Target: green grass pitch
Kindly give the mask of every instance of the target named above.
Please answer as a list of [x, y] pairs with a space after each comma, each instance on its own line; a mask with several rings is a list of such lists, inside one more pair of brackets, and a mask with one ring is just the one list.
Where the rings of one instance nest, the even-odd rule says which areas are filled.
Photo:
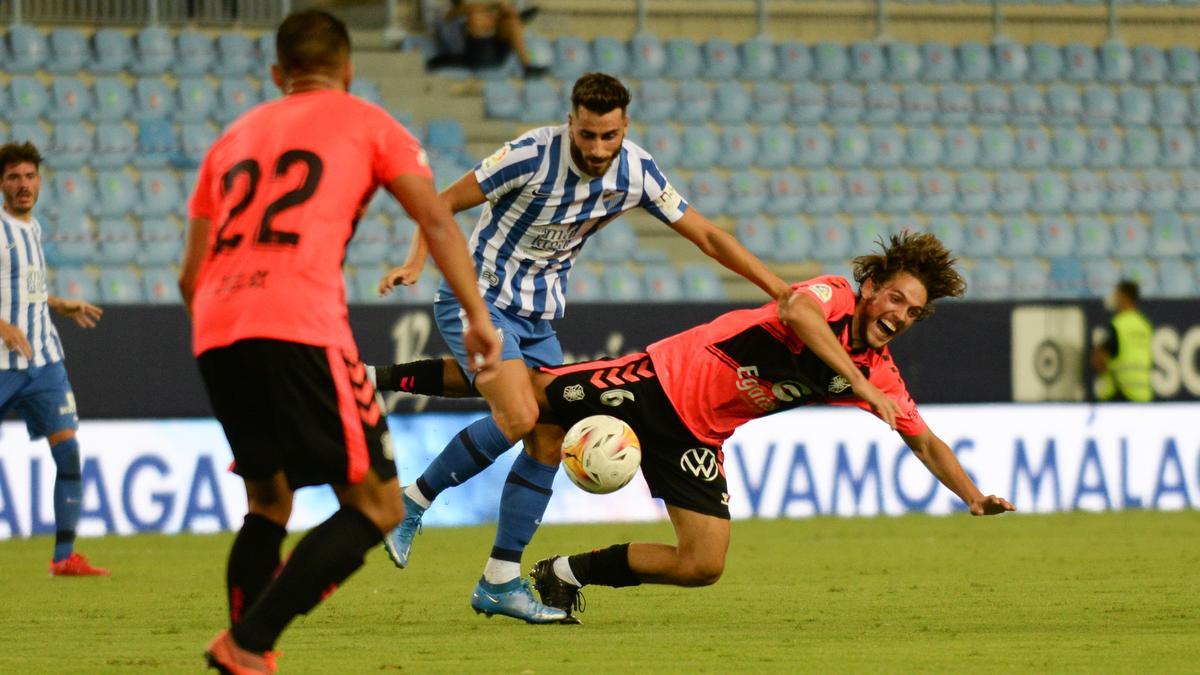
[[[411, 569], [395, 570], [379, 547], [362, 570], [312, 615], [296, 620], [280, 642], [282, 673], [317, 673], [798, 672], [1196, 672], [1200, 667], [1200, 511], [1014, 516], [986, 519], [957, 516], [736, 522], [725, 577], [713, 588], [693, 589], [647, 586], [628, 589], [588, 588], [582, 626], [532, 626], [499, 617], [488, 620], [471, 612], [467, 600], [492, 541], [489, 527], [428, 530], [417, 541]], [[45, 572], [51, 543], [47, 538], [0, 542], [0, 673], [201, 673], [203, 647], [223, 623], [223, 571], [230, 535], [83, 539], [80, 550], [115, 572], [111, 579], [52, 579]], [[628, 540], [671, 540], [667, 523], [544, 527], [527, 553], [525, 566], [550, 553], [568, 553]]]

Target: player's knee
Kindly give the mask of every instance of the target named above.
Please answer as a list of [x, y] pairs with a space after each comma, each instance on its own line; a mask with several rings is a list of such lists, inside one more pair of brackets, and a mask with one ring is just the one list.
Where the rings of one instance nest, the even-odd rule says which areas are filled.
[[721, 578], [724, 568], [724, 559], [694, 559], [685, 562], [682, 575], [684, 581], [683, 585], [696, 587], [713, 585]]
[[495, 415], [495, 420], [501, 431], [511, 443], [515, 443], [534, 430], [538, 417], [538, 410], [536, 402], [530, 401], [528, 405], [522, 405]]

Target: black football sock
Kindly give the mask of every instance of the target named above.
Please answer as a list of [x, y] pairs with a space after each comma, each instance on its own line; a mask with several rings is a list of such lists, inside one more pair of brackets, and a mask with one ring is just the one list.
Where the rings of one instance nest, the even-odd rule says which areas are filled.
[[595, 584], [616, 587], [623, 587], [640, 585], [641, 581], [629, 566], [628, 557], [629, 542], [594, 551], [569, 556], [568, 561], [572, 572], [581, 585]]
[[444, 392], [444, 367], [442, 359], [427, 359], [399, 364], [375, 366], [376, 376], [376, 388], [381, 391], [397, 391], [430, 396], [441, 396]]
[[372, 521], [356, 509], [344, 507], [308, 533], [297, 545], [279, 574], [268, 586], [232, 630], [235, 641], [245, 649], [258, 652], [271, 650], [279, 636], [293, 618], [300, 614], [307, 614], [363, 564], [363, 555], [382, 541], [382, 534]]
[[270, 582], [281, 562], [280, 549], [287, 532], [286, 528], [261, 515], [250, 513], [245, 517], [243, 526], [235, 539], [229, 556], [226, 579], [231, 625], [236, 623], [253, 604]]

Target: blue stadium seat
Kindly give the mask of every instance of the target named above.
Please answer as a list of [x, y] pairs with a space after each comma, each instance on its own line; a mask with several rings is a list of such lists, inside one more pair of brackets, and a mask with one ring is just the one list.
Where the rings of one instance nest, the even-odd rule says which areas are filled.
[[592, 40], [591, 47], [591, 57], [592, 67], [599, 71], [616, 76], [624, 75], [629, 63], [629, 51], [625, 41], [609, 36], [601, 36]]
[[677, 102], [674, 117], [677, 121], [687, 123], [697, 123], [707, 121], [711, 115], [714, 105], [713, 91], [705, 84], [697, 80], [689, 80], [679, 84], [676, 93]]
[[758, 150], [754, 132], [747, 125], [723, 127], [720, 132], [719, 149], [716, 160], [719, 165], [725, 168], [746, 168], [754, 164], [758, 154]]
[[179, 159], [180, 145], [170, 122], [164, 119], [156, 120], [146, 120], [139, 123], [137, 139], [138, 152], [132, 157], [132, 163], [139, 168], [148, 168], [163, 167]]
[[965, 213], [980, 213], [989, 209], [991, 205], [993, 196], [993, 189], [991, 181], [987, 174], [976, 170], [959, 172], [957, 180], [957, 195], [956, 210]]
[[1109, 171], [1106, 177], [1107, 188], [1104, 207], [1105, 211], [1111, 213], [1128, 213], [1136, 210], [1141, 200], [1141, 183], [1136, 174], [1123, 170]]
[[191, 166], [197, 166], [203, 158], [208, 149], [217, 138], [216, 130], [210, 125], [202, 123], [198, 124], [182, 124], [180, 131], [180, 148], [182, 152], [182, 158], [185, 164]]
[[178, 273], [168, 267], [149, 267], [142, 270], [142, 277], [143, 295], [147, 303], [154, 304], [183, 304], [178, 288]]
[[213, 41], [206, 35], [195, 30], [185, 30], [179, 32], [176, 37], [176, 48], [177, 56], [172, 65], [173, 72], [176, 76], [185, 77], [195, 77], [204, 75], [213, 69], [216, 59], [216, 51]]
[[92, 107], [91, 94], [86, 84], [75, 77], [61, 76], [55, 78], [51, 86], [51, 99], [47, 112], [47, 117], [53, 122], [77, 122], [90, 115]]
[[986, 83], [977, 86], [975, 90], [975, 122], [982, 124], [1003, 124], [1009, 121], [1013, 111], [1010, 99], [1007, 91], [996, 84]]
[[84, 63], [91, 57], [86, 38], [82, 32], [73, 28], [59, 27], [51, 31], [49, 37], [49, 57], [45, 63], [45, 68], [48, 72], [59, 75], [72, 75], [83, 69]]
[[885, 124], [894, 122], [899, 117], [901, 110], [900, 95], [894, 85], [880, 82], [873, 82], [865, 86], [863, 117], [865, 121], [874, 124]]
[[258, 87], [243, 78], [226, 79], [219, 80], [217, 94], [217, 105], [214, 114], [217, 121], [226, 124], [236, 119], [260, 102]]
[[817, 43], [813, 48], [814, 71], [813, 75], [816, 80], [826, 82], [842, 82], [848, 79], [849, 73], [849, 62], [845, 46], [839, 43], [826, 41]]
[[637, 120], [650, 123], [670, 121], [675, 108], [675, 92], [672, 85], [661, 79], [643, 80], [638, 88], [638, 94], [633, 100], [633, 114]]
[[893, 213], [910, 214], [918, 200], [919, 194], [917, 184], [912, 175], [905, 171], [893, 170], [882, 175], [883, 196], [879, 206], [882, 211]]
[[1074, 82], [1087, 82], [1097, 79], [1097, 58], [1095, 49], [1088, 45], [1077, 43], [1072, 43], [1063, 46], [1063, 79]]
[[828, 170], [814, 170], [807, 174], [806, 195], [805, 208], [807, 212], [818, 214], [830, 214], [839, 210], [842, 197], [842, 189], [841, 182], [837, 174]]
[[1009, 131], [1004, 127], [984, 127], [981, 133], [979, 143], [980, 148], [979, 165], [983, 167], [995, 169], [1000, 168], [1006, 168], [1012, 166], [1016, 155], [1016, 147], [1015, 140]]
[[1000, 254], [1002, 249], [1001, 227], [997, 222], [989, 217], [978, 216], [970, 218], [964, 232], [965, 236], [963, 253], [970, 257], [981, 258], [991, 258]]
[[683, 282], [678, 273], [670, 265], [664, 264], [646, 266], [643, 271], [643, 285], [646, 297], [658, 302], [671, 302], [681, 300], [683, 296]]
[[385, 257], [392, 245], [392, 229], [391, 224], [387, 217], [382, 214], [374, 214], [363, 218], [359, 223], [354, 236], [347, 248], [345, 261], [356, 266], [371, 265], [379, 265], [385, 261]]
[[1048, 110], [1046, 102], [1041, 90], [1033, 85], [1019, 83], [1013, 85], [1010, 90], [1011, 106], [1011, 117], [1014, 124], [1029, 125], [1041, 124], [1047, 117]]
[[922, 67], [921, 55], [916, 46], [909, 42], [893, 41], [885, 44], [884, 49], [886, 57], [886, 79], [896, 82], [910, 82], [915, 80], [920, 74]]
[[963, 223], [956, 217], [951, 215], [936, 215], [931, 217], [923, 230], [933, 233], [944, 245], [949, 251], [959, 252], [964, 248], [965, 234]]
[[702, 43], [701, 50], [703, 61], [701, 75], [707, 79], [716, 80], [726, 80], [736, 77], [740, 70], [740, 61], [737, 49], [731, 42], [722, 38], [711, 38]]
[[682, 148], [678, 161], [679, 165], [685, 168], [698, 170], [712, 167], [715, 163], [721, 147], [720, 140], [712, 129], [704, 125], [689, 125], [684, 128], [681, 136]]
[[1138, 208], [1142, 211], [1153, 212], [1175, 209], [1177, 196], [1175, 177], [1167, 171], [1155, 168], [1145, 171], [1142, 176], [1142, 198]]
[[[1184, 217], [1183, 224], [1184, 228], [1187, 233], [1188, 239], [1190, 241], [1193, 260], [1200, 259], [1200, 216], [1190, 215]], [[1200, 265], [1196, 271], [1200, 272]], [[1200, 277], [1197, 281], [1200, 282]]]
[[1092, 128], [1088, 135], [1088, 157], [1087, 166], [1094, 168], [1112, 168], [1121, 164], [1123, 150], [1123, 141], [1114, 128]]
[[123, 123], [115, 122], [103, 122], [96, 125], [95, 138], [95, 155], [90, 158], [89, 162], [94, 168], [103, 169], [119, 168], [130, 162], [137, 149], [136, 140], [131, 132]]
[[123, 217], [101, 217], [96, 224], [96, 238], [98, 246], [93, 262], [104, 264], [127, 264], [133, 262], [139, 253], [140, 249], [140, 242], [137, 232], [131, 223]]
[[772, 43], [763, 38], [752, 38], [742, 42], [738, 48], [738, 54], [741, 66], [738, 75], [739, 79], [754, 81], [768, 80], [774, 76], [777, 61], [776, 52]]
[[903, 162], [908, 166], [920, 168], [929, 168], [939, 164], [942, 156], [942, 139], [931, 129], [923, 127], [909, 128], [905, 141], [906, 155]]
[[1083, 296], [1086, 289], [1083, 263], [1081, 259], [1068, 255], [1049, 258], [1049, 292], [1051, 297], [1060, 298], [1075, 298]]
[[992, 210], [998, 213], [1009, 214], [1023, 212], [1030, 206], [1031, 191], [1028, 179], [1023, 174], [1010, 170], [997, 172], [994, 177]]
[[892, 127], [874, 127], [869, 134], [869, 145], [867, 165], [877, 168], [892, 168], [900, 166], [904, 159], [905, 151], [905, 139]]
[[1011, 40], [1000, 39], [992, 44], [992, 79], [1002, 82], [1018, 82], [1024, 80], [1029, 67], [1029, 58], [1024, 45]]
[[91, 114], [92, 121], [100, 122], [116, 122], [123, 121], [132, 110], [134, 102], [130, 88], [117, 77], [100, 77], [95, 80], [93, 87], [95, 98], [94, 107]]
[[788, 113], [788, 91], [778, 84], [773, 82], [760, 82], [755, 84], [751, 92], [751, 107], [749, 113], [749, 120], [759, 124], [777, 124], [784, 121]]
[[1037, 249], [1040, 255], [1052, 258], [1075, 255], [1075, 235], [1074, 224], [1065, 218], [1051, 215], [1042, 217], [1037, 228]]
[[49, 54], [45, 36], [38, 30], [24, 24], [9, 25], [6, 38], [8, 49], [8, 57], [4, 66], [5, 73], [13, 74], [32, 74], [42, 67]]
[[684, 80], [691, 79], [699, 76], [703, 65], [703, 60], [699, 45], [692, 39], [676, 37], [667, 41], [666, 46], [667, 61], [664, 73], [669, 79]]
[[99, 288], [95, 278], [84, 267], [59, 267], [55, 272], [55, 281], [56, 295], [64, 298], [77, 299], [84, 299], [101, 302]]
[[1071, 197], [1068, 208], [1073, 213], [1094, 213], [1102, 209], [1104, 204], [1106, 191], [1100, 176], [1094, 172], [1086, 170], [1076, 170], [1071, 173], [1069, 178]]
[[1118, 96], [1119, 110], [1118, 119], [1127, 126], [1144, 126], [1150, 124], [1153, 114], [1153, 100], [1146, 89], [1132, 85], [1122, 87]]
[[1053, 158], [1052, 163], [1055, 167], [1060, 168], [1072, 169], [1082, 167], [1087, 156], [1088, 148], [1086, 140], [1080, 132], [1073, 128], [1065, 127], [1058, 127], [1053, 130], [1052, 151]]
[[53, 189], [53, 198], [51, 202], [58, 213], [82, 213], [89, 212], [95, 206], [95, 183], [85, 174], [78, 171], [57, 171], [51, 181]]
[[1151, 45], [1140, 45], [1133, 49], [1133, 62], [1132, 75], [1135, 82], [1143, 84], [1157, 84], [1167, 80], [1167, 59], [1162, 49]]
[[1033, 43], [1028, 47], [1029, 59], [1029, 68], [1026, 76], [1031, 82], [1042, 83], [1053, 82], [1061, 78], [1063, 63], [1062, 56], [1057, 46], [1046, 43]]
[[1056, 83], [1047, 88], [1046, 92], [1048, 120], [1054, 123], [1065, 124], [1074, 124], [1082, 115], [1083, 106], [1079, 90], [1073, 86], [1061, 83]]
[[1038, 213], [1051, 214], [1060, 214], [1066, 209], [1070, 200], [1071, 194], [1068, 184], [1058, 173], [1049, 171], [1040, 171], [1033, 176], [1030, 209]]
[[1002, 255], [1015, 258], [1041, 255], [1037, 226], [1029, 218], [1019, 215], [1006, 217], [1001, 224], [1002, 247]]
[[52, 218], [43, 219], [43, 250], [48, 264], [52, 267], [86, 263], [95, 253], [95, 239], [90, 221], [86, 219], [81, 211], [57, 209]]
[[746, 121], [749, 115], [752, 103], [750, 95], [742, 83], [735, 81], [726, 81], [718, 84], [713, 91], [714, 102], [712, 112], [712, 119], [721, 124], [736, 124]]
[[843, 196], [840, 209], [845, 212], [858, 214], [874, 212], [879, 204], [882, 192], [880, 185], [873, 172], [862, 170], [847, 172], [843, 177]]
[[[530, 122], [555, 121], [563, 118], [567, 108], [560, 99], [558, 88], [544, 80], [529, 80], [525, 84], [522, 94], [522, 102], [521, 119]], [[463, 147], [461, 143], [454, 147]]]
[[920, 197], [919, 210], [924, 213], [943, 213], [951, 209], [955, 200], [955, 192], [954, 181], [946, 172], [938, 170], [933, 170], [922, 173], [917, 184]]
[[862, 128], [851, 126], [844, 126], [835, 128], [833, 140], [833, 165], [842, 168], [856, 168], [864, 165], [870, 146], [866, 133]]
[[637, 235], [631, 223], [624, 219], [617, 219], [605, 225], [602, 230], [592, 236], [590, 250], [595, 260], [606, 262], [622, 262], [634, 259], [639, 248], [639, 243]]
[[1154, 132], [1146, 128], [1131, 128], [1126, 130], [1124, 141], [1124, 164], [1129, 167], [1138, 168], [1146, 168], [1156, 164], [1158, 157], [1158, 140]]
[[1132, 279], [1138, 283], [1140, 292], [1143, 297], [1154, 298], [1159, 297], [1159, 282], [1157, 270], [1149, 261], [1143, 258], [1121, 259], [1119, 266], [1121, 279]]
[[1167, 56], [1170, 71], [1169, 80], [1176, 84], [1193, 84], [1200, 80], [1200, 61], [1194, 48], [1185, 46], [1176, 46], [1168, 49]]
[[681, 275], [685, 298], [694, 301], [719, 301], [727, 299], [727, 294], [721, 281], [714, 269], [709, 264], [691, 264], [681, 267]]
[[776, 222], [774, 249], [770, 257], [775, 260], [783, 262], [796, 262], [807, 259], [810, 255], [813, 245], [813, 232], [811, 223], [796, 217], [784, 217]]
[[573, 302], [595, 302], [603, 299], [603, 290], [599, 276], [592, 268], [581, 264], [572, 266], [569, 272], [567, 284], [567, 294]]
[[215, 93], [206, 80], [198, 77], [189, 77], [179, 80], [177, 88], [178, 103], [176, 107], [176, 117], [179, 121], [196, 123], [207, 121], [213, 114], [217, 103]]
[[767, 184], [768, 198], [765, 208], [766, 213], [778, 216], [790, 216], [802, 210], [806, 200], [806, 187], [798, 174], [791, 172], [774, 172]]
[[1200, 289], [1197, 288], [1196, 274], [1189, 264], [1179, 259], [1159, 260], [1159, 293], [1161, 297], [1172, 298], [1189, 298], [1200, 294]]
[[163, 74], [176, 61], [175, 46], [168, 31], [160, 26], [148, 26], [137, 33], [134, 39], [134, 53], [130, 69], [134, 74], [144, 76], [154, 76]]
[[817, 218], [814, 224], [811, 254], [813, 258], [822, 261], [843, 261], [852, 256], [850, 227], [844, 222], [832, 216]]
[[1014, 163], [1017, 167], [1025, 169], [1037, 169], [1044, 168], [1050, 164], [1051, 158], [1051, 144], [1049, 138], [1039, 127], [1018, 128], [1015, 139], [1016, 153], [1014, 159]]
[[974, 282], [967, 288], [967, 295], [968, 299], [985, 300], [1008, 299], [1012, 294], [1012, 276], [1010, 270], [995, 259], [989, 258], [976, 261], [970, 272]]
[[383, 106], [383, 99], [382, 94], [375, 82], [367, 78], [359, 76], [353, 79], [349, 88], [349, 93], [359, 98], [379, 106]]
[[9, 132], [9, 140], [13, 142], [30, 142], [39, 148], [48, 148], [50, 143], [50, 136], [42, 126], [35, 122], [19, 122], [11, 125]]
[[83, 166], [91, 157], [94, 153], [94, 139], [91, 131], [78, 123], [61, 123], [56, 125], [48, 148], [43, 148], [47, 151], [46, 162], [50, 168], [59, 169], [77, 169]]
[[796, 124], [814, 124], [822, 121], [825, 115], [826, 100], [823, 88], [811, 82], [798, 82], [793, 87], [790, 100], [791, 106], [790, 121]]
[[450, 118], [439, 118], [428, 121], [425, 144], [427, 150], [434, 153], [447, 154], [455, 153], [465, 146], [466, 138], [462, 125], [458, 120]]
[[1083, 90], [1081, 118], [1084, 124], [1092, 126], [1105, 126], [1116, 123], [1118, 117], [1119, 107], [1115, 90], [1109, 86], [1098, 84], [1089, 84]]
[[943, 149], [941, 154], [944, 165], [951, 168], [969, 168], [975, 166], [979, 151], [979, 141], [966, 127], [952, 127], [944, 129], [943, 138]]
[[128, 35], [122, 30], [114, 28], [101, 28], [94, 33], [91, 38], [92, 50], [95, 57], [87, 66], [88, 70], [94, 74], [101, 75], [109, 75], [121, 73], [129, 68], [134, 56], [133, 44]]
[[990, 78], [992, 72], [991, 53], [987, 46], [976, 42], [964, 42], [959, 44], [957, 48], [958, 64], [958, 80], [966, 82], [984, 82]]
[[864, 103], [862, 90], [858, 85], [842, 82], [831, 84], [828, 91], [826, 118], [831, 124], [851, 124], [857, 122], [862, 115]]
[[924, 42], [920, 48], [922, 60], [921, 78], [926, 81], [935, 82], [942, 82], [951, 80], [956, 77], [956, 60], [952, 50], [947, 44], [936, 42]]
[[[1177, 207], [1180, 211], [1192, 213], [1200, 212], [1200, 171], [1193, 169], [1186, 169], [1179, 172], [1179, 179], [1177, 201]], [[1200, 243], [1199, 241], [1195, 251], [1200, 255]]]
[[7, 111], [8, 121], [15, 122], [35, 122], [46, 113], [50, 100], [45, 86], [36, 77], [26, 76], [18, 76], [12, 78], [9, 83], [9, 95]]
[[1112, 229], [1106, 220], [1092, 216], [1077, 218], [1076, 225], [1076, 254], [1086, 258], [1107, 257], [1111, 253], [1113, 237]]
[[669, 125], [653, 125], [648, 127], [645, 132], [646, 149], [654, 156], [657, 163], [660, 167], [672, 167], [678, 162], [682, 148], [682, 142], [679, 132]]
[[761, 258], [770, 258], [773, 254], [776, 244], [775, 233], [771, 223], [760, 217], [744, 217], [735, 224], [735, 235], [740, 243], [753, 254]]
[[140, 246], [136, 259], [138, 263], [145, 266], [164, 265], [177, 262], [181, 259], [183, 250], [183, 237], [179, 228], [171, 221], [165, 218], [148, 218], [142, 220], [139, 233]]
[[1153, 122], [1155, 126], [1166, 127], [1181, 126], [1187, 124], [1190, 113], [1187, 97], [1182, 89], [1168, 85], [1159, 85], [1154, 92], [1154, 109]]
[[228, 30], [220, 33], [216, 38], [216, 59], [212, 70], [215, 75], [224, 78], [243, 77], [258, 67], [258, 57], [256, 49], [252, 41], [243, 33], [233, 30]]
[[797, 166], [817, 168], [826, 166], [832, 155], [833, 145], [829, 133], [821, 127], [812, 126], [798, 128], [796, 134], [796, 143], [795, 162]]
[[1122, 83], [1128, 81], [1133, 67], [1133, 58], [1128, 46], [1118, 39], [1108, 39], [1098, 47], [1099, 80], [1111, 83]]
[[1187, 236], [1182, 220], [1178, 214], [1172, 211], [1160, 210], [1151, 212], [1149, 253], [1155, 256], [1164, 258], [1185, 256], [1191, 253]]
[[776, 48], [777, 62], [776, 75], [779, 79], [793, 81], [805, 80], [811, 75], [813, 68], [813, 56], [807, 44], [797, 41], [792, 40], [779, 42]]
[[916, 83], [910, 83], [903, 86], [901, 93], [901, 108], [903, 120], [910, 125], [928, 124], [934, 120], [938, 113], [938, 102], [933, 90], [924, 84]]
[[705, 216], [712, 217], [722, 215], [725, 211], [728, 200], [728, 185], [720, 174], [710, 171], [702, 171], [693, 174], [689, 184], [687, 198], [692, 207]]
[[970, 94], [967, 89], [955, 83], [949, 83], [942, 85], [938, 93], [938, 119], [944, 125], [965, 124], [970, 122], [975, 112], [975, 106]]
[[1141, 257], [1148, 252], [1150, 244], [1149, 230], [1141, 219], [1135, 216], [1121, 216], [1112, 221], [1113, 241], [1112, 255], [1120, 258]]
[[853, 219], [850, 225], [850, 255], [846, 256], [847, 260], [860, 252], [876, 250], [879, 246], [879, 241], [886, 238], [891, 232], [890, 226], [876, 216], [860, 216]]
[[[489, 80], [483, 84], [483, 99], [485, 115], [493, 119], [519, 119], [521, 115], [522, 105], [520, 93], [509, 81]], [[640, 104], [640, 96], [636, 101]]]
[[589, 45], [583, 40], [573, 36], [561, 36], [554, 41], [554, 57], [552, 61], [552, 72], [555, 78], [564, 81], [574, 81], [592, 68]]
[[1014, 298], [1025, 300], [1035, 300], [1047, 298], [1051, 295], [1052, 285], [1048, 264], [1036, 258], [1026, 256], [1013, 259], [1012, 267], [1012, 294]]
[[635, 35], [631, 40], [629, 46], [630, 59], [629, 64], [629, 74], [634, 77], [645, 80], [661, 77], [666, 65], [666, 52], [661, 42], [654, 36], [648, 33], [643, 32]]
[[134, 118], [140, 121], [152, 119], [168, 119], [174, 111], [174, 95], [167, 83], [163, 79], [143, 77], [138, 80], [135, 85], [136, 107], [133, 113]]
[[883, 79], [886, 68], [886, 64], [882, 48], [877, 42], [860, 41], [851, 44], [849, 48], [850, 70], [850, 79], [859, 82], [873, 82]]
[[262, 77], [269, 77], [269, 66], [273, 65], [277, 62], [277, 57], [274, 31], [264, 31], [255, 41], [258, 63], [263, 64], [263, 68]]
[[132, 213], [139, 200], [139, 196], [133, 181], [128, 174], [121, 170], [111, 170], [100, 172], [96, 177], [98, 202], [93, 207], [94, 213], [103, 218], [123, 218], [128, 214]]
[[169, 214], [181, 211], [188, 197], [184, 195], [178, 180], [172, 172], [158, 170], [146, 170], [141, 172], [139, 179], [140, 193], [140, 200], [135, 209], [138, 216], [152, 218], [163, 217]]

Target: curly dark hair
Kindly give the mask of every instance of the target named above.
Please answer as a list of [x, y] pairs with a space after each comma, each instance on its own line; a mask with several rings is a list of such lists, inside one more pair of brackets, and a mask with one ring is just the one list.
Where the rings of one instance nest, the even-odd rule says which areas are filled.
[[278, 27], [276, 35], [276, 57], [280, 68], [285, 74], [292, 75], [333, 70], [341, 66], [349, 57], [351, 47], [349, 33], [344, 23], [330, 13], [315, 8], [291, 13]]
[[919, 318], [925, 318], [933, 312], [932, 304], [934, 300], [945, 297], [959, 297], [965, 292], [966, 282], [954, 267], [956, 260], [937, 237], [930, 233], [912, 233], [907, 231], [902, 234], [892, 235], [888, 242], [881, 238], [878, 242], [883, 250], [882, 254], [873, 254], [856, 257], [853, 261], [854, 278], [860, 285], [870, 278], [876, 286], [884, 284], [900, 272], [906, 272], [916, 277], [924, 285], [928, 297], [924, 312]]
[[32, 163], [38, 168], [43, 162], [43, 158], [35, 145], [30, 142], [18, 143], [12, 142], [0, 146], [0, 175], [7, 171], [10, 166], [26, 162]]
[[582, 107], [598, 115], [604, 115], [615, 109], [626, 111], [631, 99], [631, 95], [628, 89], [616, 78], [608, 74], [597, 72], [583, 74], [574, 84], [571, 96], [572, 111]]

